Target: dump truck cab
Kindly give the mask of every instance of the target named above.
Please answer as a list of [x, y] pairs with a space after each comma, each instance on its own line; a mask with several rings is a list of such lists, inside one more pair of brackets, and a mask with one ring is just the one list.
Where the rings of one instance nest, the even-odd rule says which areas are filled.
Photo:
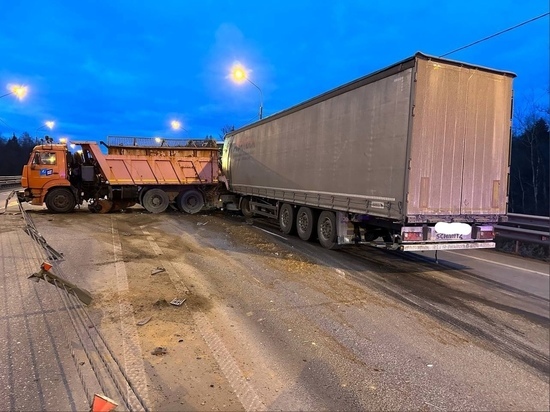
[[48, 143], [35, 146], [30, 156], [27, 164], [23, 166], [21, 184], [25, 190], [18, 194], [21, 200], [29, 202], [33, 205], [41, 205], [45, 203], [50, 211], [58, 213], [68, 212], [74, 209], [77, 202], [76, 198], [77, 194], [71, 184], [70, 180], [71, 174], [69, 166], [72, 156], [69, 152], [66, 145]]

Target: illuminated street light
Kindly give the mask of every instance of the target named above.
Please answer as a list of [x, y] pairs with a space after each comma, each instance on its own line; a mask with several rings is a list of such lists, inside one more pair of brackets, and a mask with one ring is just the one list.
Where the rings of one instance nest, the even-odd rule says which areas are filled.
[[181, 121], [177, 120], [172, 120], [170, 123], [171, 129], [177, 131], [182, 130], [182, 131], [186, 132], [188, 131], [184, 128], [183, 127]]
[[41, 129], [47, 128], [51, 130], [54, 128], [55, 124], [55, 122], [53, 121], [46, 121], [43, 125], [36, 129], [36, 131], [43, 130]]
[[260, 94], [260, 98], [259, 119], [261, 120], [263, 116], [263, 95], [262, 91], [259, 86], [252, 82], [248, 76], [246, 68], [238, 64], [232, 68], [231, 74], [232, 78], [235, 82], [239, 84], [244, 82], [245, 80], [257, 88]]
[[155, 142], [160, 144], [160, 146], [163, 146], [165, 142], [165, 139], [160, 137], [155, 137]]
[[68, 139], [64, 137], [61, 137], [59, 140], [60, 143], [65, 144], [68, 142]]
[[20, 100], [22, 100], [25, 96], [26, 95], [28, 90], [27, 86], [17, 85], [12, 85], [7, 87], [10, 91], [10, 92], [0, 96], [0, 98], [8, 96], [13, 94], [14, 95]]

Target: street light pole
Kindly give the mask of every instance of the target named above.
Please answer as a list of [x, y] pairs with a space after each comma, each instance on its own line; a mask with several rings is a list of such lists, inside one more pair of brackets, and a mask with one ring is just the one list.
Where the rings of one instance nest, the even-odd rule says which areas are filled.
[[245, 68], [240, 65], [233, 66], [232, 75], [234, 81], [240, 83], [244, 80], [246, 80], [250, 83], [257, 88], [260, 94], [260, 100], [259, 117], [260, 121], [263, 117], [263, 95], [262, 91], [259, 86], [252, 81], [250, 79]]
[[247, 81], [257, 88], [260, 94], [260, 99], [259, 116], [260, 121], [263, 117], [263, 94], [261, 89], [253, 82], [247, 77], [245, 77]]

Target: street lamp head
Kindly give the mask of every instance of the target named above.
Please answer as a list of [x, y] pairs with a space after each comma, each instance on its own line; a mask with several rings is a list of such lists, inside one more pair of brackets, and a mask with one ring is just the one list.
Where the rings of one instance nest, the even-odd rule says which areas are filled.
[[178, 130], [182, 129], [182, 125], [180, 121], [176, 120], [172, 120], [170, 123], [172, 129], [174, 130]]
[[231, 72], [231, 77], [235, 83], [241, 83], [248, 79], [247, 71], [246, 71], [245, 67], [240, 64], [237, 63], [232, 67]]
[[51, 121], [48, 121], [44, 122], [44, 124], [36, 129], [36, 131], [39, 131], [44, 129], [47, 128], [51, 130], [54, 128], [55, 124], [55, 122], [50, 120]]
[[0, 98], [5, 97], [10, 95], [14, 95], [20, 100], [24, 98], [27, 93], [28, 89], [27, 86], [17, 85], [8, 85], [7, 90], [8, 88], [9, 92], [2, 95], [0, 95]]
[[59, 140], [60, 143], [65, 144], [67, 143], [67, 138], [63, 137], [62, 136]]
[[26, 86], [18, 85], [12, 85], [10, 88], [10, 90], [17, 98], [21, 100], [22, 99], [26, 96], [28, 89]]

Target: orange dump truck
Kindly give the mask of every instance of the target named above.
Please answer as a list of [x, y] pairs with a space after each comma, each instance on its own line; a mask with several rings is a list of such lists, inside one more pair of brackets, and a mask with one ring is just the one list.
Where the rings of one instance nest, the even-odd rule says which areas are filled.
[[169, 146], [164, 139], [158, 144], [152, 138], [147, 145], [135, 145], [136, 137], [123, 143], [115, 145], [106, 145], [108, 153], [104, 155], [97, 142], [92, 141], [72, 142], [82, 149], [72, 154], [65, 144], [53, 144], [50, 138], [45, 144], [37, 145], [23, 169], [21, 183], [25, 191], [19, 193], [19, 199], [35, 205], [45, 204], [50, 211], [56, 213], [69, 212], [86, 200], [90, 211], [103, 213], [126, 208], [138, 203], [151, 213], [162, 213], [173, 203], [181, 212], [196, 213], [206, 207], [216, 207], [219, 169], [219, 152], [213, 140], [187, 141], [185, 145]]

